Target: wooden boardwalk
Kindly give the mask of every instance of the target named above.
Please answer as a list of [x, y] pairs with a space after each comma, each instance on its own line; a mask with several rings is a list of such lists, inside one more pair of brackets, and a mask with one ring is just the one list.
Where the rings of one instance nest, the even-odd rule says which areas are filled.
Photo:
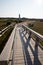
[[14, 58], [13, 63], [14, 61], [13, 65], [25, 65], [24, 57], [23, 52], [22, 43], [20, 39], [19, 30], [18, 28], [16, 31], [15, 41], [14, 46]]
[[[33, 41], [32, 37], [30, 40], [29, 38], [29, 34], [27, 33], [26, 35], [26, 31], [22, 32], [23, 31], [21, 27], [20, 29], [18, 28], [17, 27], [16, 33], [14, 47], [14, 62], [13, 60], [14, 63], [12, 64], [17, 65], [27, 65], [25, 64], [30, 65], [43, 65], [43, 50], [38, 46], [37, 50], [35, 47], [35, 41]], [[26, 59], [25, 60], [25, 58], [26, 58]]]
[[35, 46], [36, 42], [31, 38], [29, 38], [29, 34], [27, 33], [25, 32], [27, 31], [23, 31], [21, 27], [20, 31], [20, 35], [24, 48], [26, 56], [27, 62], [28, 65], [43, 65], [43, 51], [39, 46], [38, 44], [37, 49]]
[[[28, 32], [29, 32], [29, 29], [28, 28], [26, 29], [26, 27], [24, 26], [24, 29], [23, 28], [22, 26], [18, 26], [16, 25], [15, 29], [13, 31], [2, 53], [0, 54], [0, 65], [43, 65], [43, 49], [39, 46], [39, 42], [37, 42], [34, 40], [29, 35], [29, 33]], [[41, 39], [43, 39], [43, 36], [40, 36], [39, 34], [36, 34], [36, 32], [34, 32], [31, 30], [31, 32], [39, 36], [38, 37], [40, 37]], [[37, 46], [36, 46], [37, 43]], [[28, 31], [26, 32], [26, 31]], [[25, 29], [25, 30], [24, 29]], [[9, 44], [10, 43], [10, 44]]]

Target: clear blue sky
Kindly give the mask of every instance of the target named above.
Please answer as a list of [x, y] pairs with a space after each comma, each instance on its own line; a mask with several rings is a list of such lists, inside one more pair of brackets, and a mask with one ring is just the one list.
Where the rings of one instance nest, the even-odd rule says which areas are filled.
[[34, 18], [43, 18], [43, 0], [0, 0], [0, 17], [18, 17], [18, 16], [20, 12], [21, 17]]

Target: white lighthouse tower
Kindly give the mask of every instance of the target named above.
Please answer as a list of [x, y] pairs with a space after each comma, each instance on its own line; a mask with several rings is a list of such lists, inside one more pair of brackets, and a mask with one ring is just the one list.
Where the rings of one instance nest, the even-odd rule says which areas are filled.
[[19, 15], [19, 21], [20, 19], [20, 13]]

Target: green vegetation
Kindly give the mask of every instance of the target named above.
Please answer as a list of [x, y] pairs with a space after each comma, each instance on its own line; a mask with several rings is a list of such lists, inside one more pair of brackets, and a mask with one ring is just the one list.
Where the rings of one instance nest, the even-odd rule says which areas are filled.
[[6, 27], [6, 23], [4, 22], [0, 22], [0, 30], [1, 30]]
[[15, 24], [15, 19], [5, 18], [0, 18], [0, 30], [4, 29], [5, 27], [13, 23]]
[[[28, 24], [29, 27], [35, 31], [41, 34], [42, 36], [43, 34], [43, 22], [37, 21], [36, 22]], [[41, 40], [38, 41], [41, 43], [42, 47], [43, 45], [43, 41]], [[32, 37], [35, 37], [33, 34]]]
[[13, 27], [12, 27], [6, 31], [0, 38], [0, 53], [1, 53], [9, 37], [13, 29]]
[[31, 28], [37, 32], [43, 35], [43, 22], [34, 22], [32, 27]]

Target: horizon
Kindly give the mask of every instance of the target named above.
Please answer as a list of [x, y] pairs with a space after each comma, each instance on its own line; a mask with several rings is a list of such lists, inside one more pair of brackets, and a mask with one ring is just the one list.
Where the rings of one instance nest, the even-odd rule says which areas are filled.
[[[21, 17], [22, 18], [33, 19], [43, 19], [43, 18], [33, 18]], [[1, 18], [19, 18], [19, 16], [17, 17], [0, 17]]]

